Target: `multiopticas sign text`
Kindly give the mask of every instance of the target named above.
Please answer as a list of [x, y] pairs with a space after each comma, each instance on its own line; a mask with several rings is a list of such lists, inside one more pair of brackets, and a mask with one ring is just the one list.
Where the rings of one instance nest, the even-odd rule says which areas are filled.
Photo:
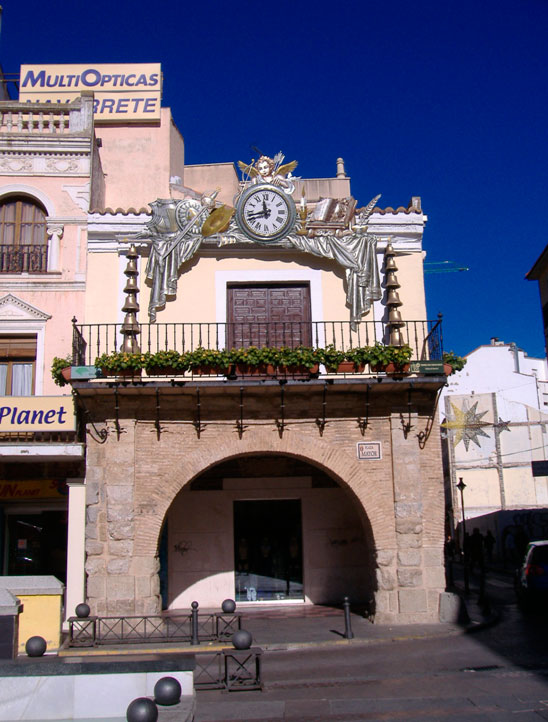
[[102, 73], [96, 68], [88, 68], [79, 74], [70, 73], [64, 74], [47, 74], [45, 69], [38, 71], [28, 70], [21, 81], [21, 88], [82, 88], [86, 89], [93, 88], [109, 89], [114, 88], [132, 88], [143, 86], [151, 88], [159, 86], [160, 74], [156, 73], [147, 74], [131, 72], [126, 75], [122, 73], [106, 74]]
[[71, 431], [75, 429], [75, 417], [72, 396], [55, 396], [53, 397], [0, 397], [0, 432], [23, 431]]
[[96, 122], [137, 121], [155, 121], [160, 119], [162, 77], [160, 64], [102, 65], [59, 65], [21, 66], [20, 101], [38, 103], [69, 103], [84, 92], [94, 92], [94, 114]]

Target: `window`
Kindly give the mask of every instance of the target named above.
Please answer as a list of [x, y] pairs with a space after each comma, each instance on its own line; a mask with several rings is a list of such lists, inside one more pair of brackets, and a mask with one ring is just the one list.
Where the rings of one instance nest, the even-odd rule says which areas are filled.
[[236, 347], [253, 345], [260, 346], [286, 346], [311, 345], [311, 313], [310, 292], [309, 283], [277, 284], [273, 283], [265, 284], [228, 284], [227, 289], [228, 347]]
[[27, 272], [43, 272], [47, 270], [47, 238], [46, 211], [41, 205], [26, 196], [8, 196], [0, 202], [0, 272], [8, 273]]
[[0, 337], [0, 396], [33, 396], [35, 384], [36, 336], [9, 336]]

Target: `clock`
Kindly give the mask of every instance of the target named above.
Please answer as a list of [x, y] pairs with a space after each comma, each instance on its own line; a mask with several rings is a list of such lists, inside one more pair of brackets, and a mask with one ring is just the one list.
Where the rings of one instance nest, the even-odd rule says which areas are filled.
[[279, 240], [292, 231], [296, 221], [296, 207], [292, 198], [277, 187], [270, 184], [251, 185], [242, 192], [236, 206], [236, 220], [243, 233], [253, 240], [266, 243]]

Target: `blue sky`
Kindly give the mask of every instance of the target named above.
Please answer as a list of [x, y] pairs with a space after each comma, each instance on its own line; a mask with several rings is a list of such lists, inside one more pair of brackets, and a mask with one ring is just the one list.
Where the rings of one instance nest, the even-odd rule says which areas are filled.
[[185, 139], [187, 163], [228, 162], [253, 157], [252, 145], [271, 155], [281, 149], [288, 159], [299, 160], [299, 173], [305, 177], [334, 176], [336, 157], [343, 156], [354, 194], [362, 205], [381, 192], [380, 206], [406, 205], [411, 196], [419, 195], [429, 219], [424, 239], [428, 262], [451, 260], [470, 271], [425, 276], [429, 317], [444, 313], [445, 348], [464, 354], [495, 336], [507, 342], [514, 341], [532, 356], [545, 355], [537, 284], [523, 279], [548, 241], [545, 225], [548, 189], [547, 111], [548, 49], [548, 0], [416, 0], [413, 4], [402, 0], [328, 2], [167, 2], [145, 3], [140, 0], [48, 3], [32, 0], [4, 2], [0, 56], [5, 73], [18, 73], [22, 63], [161, 62], [164, 76], [163, 104], [171, 107], [176, 122]]

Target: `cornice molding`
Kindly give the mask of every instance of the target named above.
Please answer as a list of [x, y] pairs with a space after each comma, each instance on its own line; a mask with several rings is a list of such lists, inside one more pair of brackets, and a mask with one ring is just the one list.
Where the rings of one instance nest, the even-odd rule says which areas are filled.
[[[72, 280], [68, 281], [64, 281], [57, 277], [50, 280], [34, 277], [15, 278], [14, 276], [9, 276], [4, 279], [4, 275], [0, 281], [0, 293], [6, 293], [12, 290], [34, 292], [42, 291], [49, 292], [59, 291], [60, 292], [81, 292], [85, 291], [85, 281], [76, 281]], [[61, 274], [54, 274], [58, 276]]]

